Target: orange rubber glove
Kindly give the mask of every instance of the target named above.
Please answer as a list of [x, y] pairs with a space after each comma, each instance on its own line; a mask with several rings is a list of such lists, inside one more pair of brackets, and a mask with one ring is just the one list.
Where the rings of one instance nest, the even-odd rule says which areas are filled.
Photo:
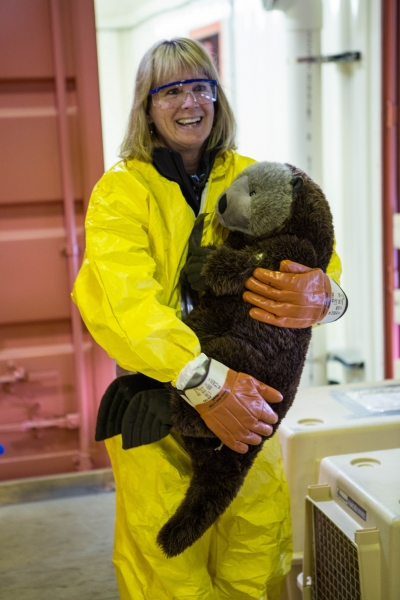
[[256, 445], [261, 444], [262, 436], [269, 436], [273, 431], [272, 425], [278, 421], [278, 416], [266, 402], [274, 403], [282, 401], [282, 395], [275, 389], [246, 374], [237, 372], [214, 360], [202, 355], [206, 361], [204, 365], [204, 374], [199, 382], [194, 387], [190, 387], [190, 381], [183, 391], [185, 399], [197, 410], [209, 429], [229, 448], [239, 453], [247, 453], [249, 444]]
[[248, 290], [243, 295], [243, 299], [256, 307], [250, 310], [249, 315], [256, 320], [280, 327], [297, 328], [305, 328], [321, 322], [328, 313], [331, 302], [332, 294], [331, 279], [320, 269], [313, 269], [284, 259], [280, 264], [280, 271], [272, 271], [261, 268], [256, 268], [252, 276], [246, 281], [245, 286]]

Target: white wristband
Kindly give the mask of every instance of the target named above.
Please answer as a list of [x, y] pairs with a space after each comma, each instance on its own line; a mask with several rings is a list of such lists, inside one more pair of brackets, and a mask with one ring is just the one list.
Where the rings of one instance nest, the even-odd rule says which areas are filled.
[[337, 283], [333, 279], [329, 278], [330, 279], [332, 295], [329, 309], [323, 320], [317, 324], [324, 324], [333, 322], [337, 320], [343, 316], [346, 311], [348, 305], [348, 301], [346, 295]]
[[[215, 397], [222, 388], [226, 380], [229, 368], [221, 363], [213, 359], [211, 359], [208, 364], [208, 369], [204, 374], [204, 379], [197, 386], [184, 389], [182, 396], [187, 402], [193, 406], [207, 402]], [[196, 375], [196, 371], [194, 371], [192, 376]], [[207, 358], [203, 353], [203, 357]]]

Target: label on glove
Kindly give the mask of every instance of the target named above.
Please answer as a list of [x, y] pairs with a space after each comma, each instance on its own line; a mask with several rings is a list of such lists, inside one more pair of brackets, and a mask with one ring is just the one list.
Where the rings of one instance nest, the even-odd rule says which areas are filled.
[[209, 368], [204, 380], [196, 387], [185, 389], [184, 392], [185, 399], [193, 406], [207, 402], [213, 399], [220, 392], [224, 385], [228, 374], [229, 368], [221, 363], [213, 359], [210, 360]]
[[337, 283], [329, 277], [330, 280], [332, 293], [331, 302], [327, 313], [325, 316], [318, 324], [324, 324], [333, 322], [337, 320], [343, 316], [347, 309], [348, 303], [347, 297], [343, 291]]

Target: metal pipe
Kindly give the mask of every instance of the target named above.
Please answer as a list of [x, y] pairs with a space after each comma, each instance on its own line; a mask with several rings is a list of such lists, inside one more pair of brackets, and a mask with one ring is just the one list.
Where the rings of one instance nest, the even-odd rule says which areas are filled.
[[291, 138], [288, 161], [306, 171], [317, 183], [322, 184], [322, 165], [321, 161], [322, 149], [321, 96], [321, 63], [325, 61], [321, 55], [322, 0], [262, 0], [265, 10], [279, 10], [284, 11], [288, 50], [288, 97], [292, 99], [288, 116]]
[[[322, 146], [321, 61], [305, 60], [300, 57], [321, 57], [322, 0], [264, 0], [264, 9], [269, 10], [282, 10], [285, 15], [285, 25], [287, 42], [288, 76], [288, 97], [293, 100], [289, 104], [288, 121], [290, 136], [290, 145], [287, 160], [307, 172], [318, 184], [322, 185]], [[327, 381], [326, 354], [326, 329], [321, 327], [314, 331], [308, 354], [306, 375], [308, 385], [325, 385]]]
[[394, 290], [399, 284], [398, 261], [398, 254], [393, 245], [393, 215], [399, 211], [397, 176], [398, 178], [397, 121], [398, 104], [397, 89], [397, 80], [400, 61], [398, 57], [398, 39], [399, 33], [397, 0], [383, 0], [382, 36], [382, 70], [383, 76], [382, 99], [383, 110], [382, 137], [382, 194], [383, 234], [383, 265], [384, 325], [384, 360], [385, 378], [394, 378], [394, 359], [399, 357], [399, 327], [394, 322]]
[[[67, 242], [66, 252], [69, 286], [71, 290], [79, 269], [79, 252], [76, 229], [72, 170], [70, 154], [67, 114], [67, 103], [62, 42], [62, 35], [59, 0], [50, 0], [51, 26], [57, 112], [57, 121], [64, 214]], [[79, 446], [79, 470], [83, 470], [93, 468], [90, 456], [89, 419], [89, 408], [85, 367], [82, 326], [81, 319], [76, 307], [71, 301], [72, 338], [74, 349], [74, 364], [76, 393], [81, 417], [80, 423]]]
[[37, 429], [41, 429], [54, 427], [66, 429], [79, 429], [80, 417], [79, 413], [71, 413], [61, 417], [57, 417], [50, 419], [33, 419], [18, 423], [13, 423], [0, 425], [0, 434], [15, 432], [22, 432]]

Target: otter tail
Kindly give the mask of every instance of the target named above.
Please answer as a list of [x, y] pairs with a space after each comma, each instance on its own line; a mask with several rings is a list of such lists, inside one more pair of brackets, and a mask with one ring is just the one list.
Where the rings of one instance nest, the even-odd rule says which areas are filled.
[[220, 450], [215, 449], [216, 439], [192, 438], [185, 438], [185, 444], [192, 459], [193, 474], [189, 487], [183, 500], [175, 513], [160, 530], [156, 541], [168, 558], [177, 556], [199, 539], [216, 520], [225, 511], [236, 496], [254, 460], [253, 452], [242, 455], [234, 452], [225, 447]]

